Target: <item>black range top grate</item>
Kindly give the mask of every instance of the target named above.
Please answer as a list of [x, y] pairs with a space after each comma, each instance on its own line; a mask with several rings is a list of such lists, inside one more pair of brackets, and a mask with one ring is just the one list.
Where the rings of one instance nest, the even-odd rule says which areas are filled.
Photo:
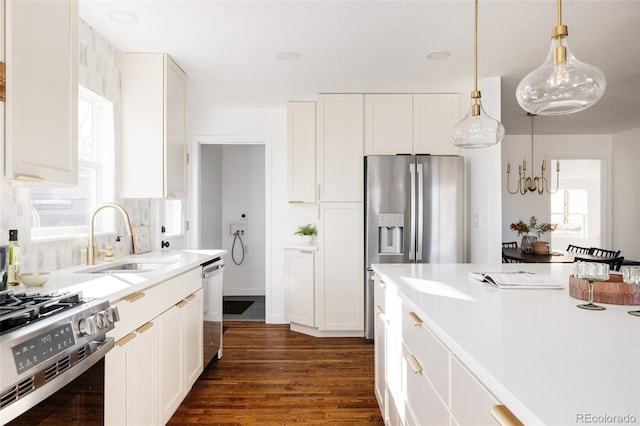
[[39, 320], [50, 317], [85, 302], [81, 297], [81, 293], [63, 294], [21, 293], [14, 293], [10, 291], [5, 291], [0, 293], [0, 335], [4, 334], [33, 323]]

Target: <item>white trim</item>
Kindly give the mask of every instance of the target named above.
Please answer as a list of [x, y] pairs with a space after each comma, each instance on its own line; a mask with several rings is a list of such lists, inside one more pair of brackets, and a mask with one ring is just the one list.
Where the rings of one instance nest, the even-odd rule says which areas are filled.
[[193, 195], [190, 199], [190, 208], [188, 213], [189, 221], [189, 231], [187, 235], [188, 247], [200, 248], [200, 219], [199, 208], [201, 184], [199, 180], [201, 151], [201, 146], [211, 144], [264, 145], [265, 177], [265, 323], [280, 323], [282, 319], [273, 317], [271, 304], [272, 290], [272, 253], [271, 249], [272, 241], [272, 137], [268, 135], [194, 135], [192, 139], [191, 160], [190, 186]]

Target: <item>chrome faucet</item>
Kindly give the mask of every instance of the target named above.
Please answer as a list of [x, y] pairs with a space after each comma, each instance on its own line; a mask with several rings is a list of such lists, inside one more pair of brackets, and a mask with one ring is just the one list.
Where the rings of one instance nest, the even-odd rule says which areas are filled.
[[131, 236], [132, 235], [132, 231], [130, 219], [128, 214], [124, 208], [118, 204], [114, 203], [106, 203], [97, 207], [93, 212], [90, 219], [89, 228], [89, 240], [87, 250], [87, 265], [95, 265], [95, 258], [94, 235], [94, 223], [96, 214], [101, 210], [105, 208], [113, 208], [119, 211], [123, 216], [127, 233]]

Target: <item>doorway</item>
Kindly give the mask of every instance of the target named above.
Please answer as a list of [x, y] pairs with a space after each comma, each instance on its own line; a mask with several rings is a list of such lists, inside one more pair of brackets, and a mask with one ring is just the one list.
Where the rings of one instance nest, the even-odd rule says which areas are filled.
[[265, 274], [265, 225], [266, 221], [265, 192], [265, 144], [257, 144], [217, 143], [219, 144], [201, 144], [199, 164], [200, 175], [199, 232], [200, 248], [221, 248], [227, 250], [224, 277], [224, 293], [225, 301], [255, 299], [250, 315], [233, 319], [266, 320], [264, 311], [266, 291]]
[[550, 202], [550, 213], [551, 223], [557, 223], [558, 227], [551, 235], [551, 242], [553, 247], [564, 249], [570, 244], [583, 247], [603, 247], [603, 213], [602, 205], [603, 195], [602, 191], [603, 179], [603, 160], [597, 159], [563, 159], [560, 183], [557, 192], [551, 195]]

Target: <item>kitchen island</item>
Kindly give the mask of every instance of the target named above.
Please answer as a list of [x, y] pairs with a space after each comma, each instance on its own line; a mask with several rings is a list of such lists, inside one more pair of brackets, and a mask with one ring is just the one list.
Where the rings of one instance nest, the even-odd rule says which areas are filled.
[[[529, 425], [563, 425], [589, 423], [614, 424], [640, 424], [640, 318], [626, 314], [633, 307], [606, 304], [606, 311], [586, 311], [575, 306], [582, 302], [569, 296], [569, 277], [573, 270], [572, 265], [552, 264], [439, 264], [372, 265], [383, 292], [376, 300], [379, 313], [384, 312], [384, 323], [387, 331], [382, 341], [376, 336], [376, 352], [385, 364], [383, 369], [376, 367], [376, 375], [387, 374], [382, 380], [376, 377], [376, 383], [385, 382], [387, 397], [378, 396], [379, 403], [393, 407], [383, 407], [383, 415], [397, 416], [400, 422], [424, 424], [433, 419], [420, 418], [420, 404], [428, 406], [429, 393], [433, 393], [433, 400], [437, 402], [429, 412], [462, 425], [465, 412], [474, 402], [467, 399], [463, 383], [477, 383], [487, 395], [486, 415], [493, 405], [504, 405], [523, 423]], [[489, 284], [469, 278], [468, 272], [521, 271], [550, 274], [554, 282], [564, 285], [563, 290], [501, 290]], [[425, 342], [433, 337], [434, 343], [414, 368], [411, 348], [411, 325], [425, 327]], [[425, 395], [411, 395], [413, 374], [405, 372], [410, 368], [425, 376]], [[467, 371], [474, 380], [466, 382], [460, 380], [459, 370]], [[400, 317], [402, 313], [419, 319], [411, 323]], [[394, 383], [393, 372], [400, 369], [400, 383]], [[385, 351], [378, 351], [378, 345], [386, 345]], [[421, 403], [411, 405], [412, 397]], [[476, 414], [474, 422], [483, 423]], [[394, 297], [398, 302], [398, 308], [393, 305]]]

